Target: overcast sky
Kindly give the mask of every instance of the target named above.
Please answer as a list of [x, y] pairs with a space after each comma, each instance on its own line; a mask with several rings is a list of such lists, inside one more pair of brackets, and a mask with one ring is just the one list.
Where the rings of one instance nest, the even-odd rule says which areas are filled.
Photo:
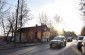
[[[61, 17], [61, 20], [62, 18], [65, 25], [64, 28], [62, 23], [61, 25], [64, 29], [65, 28], [66, 31], [75, 31], [78, 35], [80, 33], [81, 29], [82, 25], [83, 27], [83, 21], [82, 23], [81, 17], [79, 13], [80, 13], [78, 9], [79, 9], [79, 1], [77, 0], [78, 1], [74, 0], [26, 0], [28, 5], [28, 7], [31, 11], [32, 15], [33, 15], [37, 18], [33, 19], [33, 21], [30, 21], [30, 26], [36, 25], [34, 24], [37, 23], [37, 20], [39, 13], [43, 13], [42, 12], [47, 14], [48, 18], [51, 20], [53, 20], [54, 16], [57, 15]], [[9, 3], [15, 5], [16, 4], [16, 0], [9, 0]], [[57, 26], [58, 25], [54, 24], [55, 28], [57, 28]], [[27, 26], [29, 25], [24, 25]]]
[[[53, 19], [55, 15], [59, 15], [64, 21], [66, 26], [65, 25], [65, 30], [68, 31], [75, 31], [76, 33], [80, 33], [81, 29], [81, 28], [83, 25], [80, 14], [79, 12], [81, 12], [77, 9], [79, 9], [79, 1], [77, 0], [78, 1], [74, 0], [28, 0], [28, 3], [29, 7], [35, 16], [38, 16], [39, 13], [42, 12], [46, 13], [50, 19]], [[62, 25], [62, 24], [61, 23], [61, 25]]]

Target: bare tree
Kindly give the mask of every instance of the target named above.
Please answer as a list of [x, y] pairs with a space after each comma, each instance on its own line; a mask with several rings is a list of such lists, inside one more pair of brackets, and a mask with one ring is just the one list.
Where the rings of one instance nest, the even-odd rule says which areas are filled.
[[31, 11], [27, 8], [27, 4], [25, 0], [19, 0], [19, 6], [18, 10], [19, 14], [18, 15], [19, 20], [18, 21], [19, 25], [17, 25], [21, 27], [20, 28], [24, 25], [22, 24], [25, 24], [27, 20], [28, 21], [30, 19], [29, 16], [29, 11]]
[[[18, 23], [19, 21], [19, 25], [17, 25], [21, 27], [19, 27], [20, 29], [23, 25], [23, 24], [27, 23], [25, 22], [29, 20], [29, 14], [28, 14], [30, 10], [27, 9], [27, 5], [25, 1], [26, 0], [19, 0], [19, 10], [18, 8], [19, 13], [19, 17], [17, 18], [19, 18]], [[21, 43], [21, 35], [22, 33], [20, 31], [20, 36], [19, 40]]]
[[18, 11], [19, 7], [19, 0], [17, 1], [17, 5], [15, 17], [15, 26], [14, 37], [14, 45], [16, 48], [16, 41], [17, 29], [17, 25], [18, 21], [19, 9]]
[[85, 25], [85, 0], [80, 0], [80, 9], [79, 10], [83, 13], [82, 17], [83, 15], [83, 19], [82, 19], [84, 22]]
[[56, 15], [54, 18], [54, 19], [58, 25], [60, 22], [62, 22], [62, 18], [61, 20], [60, 16]]
[[[5, 39], [6, 41], [10, 41], [10, 43], [13, 37], [14, 37], [14, 33], [15, 21], [15, 14], [12, 14], [7, 17], [8, 25], [6, 26], [7, 28], [6, 27], [7, 35]], [[10, 38], [9, 35], [9, 34], [12, 34]], [[7, 30], [8, 30], [8, 31], [7, 32]]]
[[[12, 37], [11, 35], [10, 40], [13, 38], [14, 40], [14, 44], [16, 47], [16, 39], [17, 31], [18, 29], [23, 27], [23, 24], [27, 23], [25, 22], [29, 20], [29, 16], [28, 12], [31, 11], [27, 9], [27, 3], [26, 5], [25, 0], [17, 0], [17, 7], [15, 11], [16, 12], [12, 12], [14, 13], [9, 15], [8, 16], [6, 19], [8, 23], [8, 25], [6, 25], [7, 29], [6, 32], [7, 30], [7, 35], [5, 39], [6, 40], [8, 40], [9, 38], [9, 34], [12, 33]], [[19, 39], [21, 43], [21, 35], [22, 33], [20, 31], [20, 38]], [[3, 21], [2, 23], [4, 23]], [[3, 19], [2, 18], [2, 20], [3, 20]], [[5, 28], [4, 27], [4, 29], [5, 29]]]
[[41, 13], [40, 15], [39, 13], [39, 23], [42, 25], [47, 25], [48, 21], [48, 19], [46, 15], [46, 14]]
[[84, 26], [81, 31], [81, 36], [85, 36], [85, 26]]
[[[15, 17], [16, 15], [15, 24], [15, 29], [14, 42], [16, 42], [16, 34], [18, 33], [16, 33], [18, 29], [22, 28], [23, 26], [23, 24], [27, 23], [25, 22], [29, 20], [29, 14], [28, 14], [30, 10], [27, 9], [27, 3], [25, 3], [25, 0], [18, 0], [17, 3], [17, 7]], [[20, 32], [19, 42], [21, 42], [21, 36], [22, 32]]]
[[[9, 34], [10, 34], [10, 32], [12, 32], [12, 37], [14, 32], [14, 42], [16, 44], [16, 34], [17, 34], [16, 32], [17, 32], [17, 31], [19, 28], [22, 28], [23, 24], [25, 24], [27, 20], [28, 21], [29, 20], [29, 15], [28, 12], [31, 11], [27, 8], [27, 4], [25, 3], [25, 0], [17, 0], [17, 8], [16, 8], [16, 12], [14, 12], [15, 13], [15, 15], [11, 15], [8, 17], [7, 18], [6, 17], [4, 18], [4, 16], [3, 16], [5, 12], [7, 11], [8, 9], [6, 10], [4, 8], [5, 7], [5, 4], [6, 3], [5, 0], [0, 0], [0, 23], [4, 31], [4, 37], [7, 30], [7, 37], [4, 38], [5, 40], [7, 40]], [[20, 32], [20, 38], [19, 38], [21, 43], [21, 32]], [[8, 21], [9, 25], [5, 24]], [[6, 27], [10, 27], [6, 29]], [[6, 18], [6, 19], [5, 18]], [[5, 19], [5, 20], [4, 19]], [[6, 22], [5, 21], [6, 21]]]
[[83, 14], [82, 17], [83, 15], [83, 19], [82, 19], [84, 22], [84, 26], [81, 31], [81, 35], [85, 35], [85, 0], [80, 0], [80, 10]]
[[5, 7], [6, 3], [5, 5], [6, 1], [7, 0], [0, 0], [0, 25], [2, 26], [4, 34], [4, 40], [5, 38], [5, 28], [6, 30], [5, 26], [6, 28], [5, 23], [5, 18], [7, 17], [4, 17], [6, 13], [9, 9], [9, 8], [6, 9]]

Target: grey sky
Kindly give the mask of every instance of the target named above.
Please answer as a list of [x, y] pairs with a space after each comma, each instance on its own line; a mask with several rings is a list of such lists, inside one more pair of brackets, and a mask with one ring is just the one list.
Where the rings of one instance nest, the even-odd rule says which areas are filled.
[[[83, 25], [81, 20], [80, 19], [81, 17], [79, 15], [79, 10], [76, 8], [78, 8], [78, 4], [73, 1], [79, 1], [77, 0], [26, 0], [28, 5], [28, 7], [31, 11], [31, 12], [34, 16], [38, 17], [39, 13], [42, 12], [46, 13], [49, 17], [50, 19], [51, 17], [51, 21], [53, 19], [56, 14], [58, 14], [60, 17], [61, 15], [61, 17], [68, 26], [65, 27], [68, 32], [68, 30], [72, 31], [70, 30], [74, 31], [73, 30], [78, 33], [80, 32], [82, 25]], [[10, 4], [13, 4], [15, 6], [17, 0], [8, 0], [9, 5]], [[31, 22], [30, 20], [31, 25], [35, 25], [33, 24], [36, 23], [36, 21], [34, 20]], [[55, 25], [56, 27], [56, 24]], [[76, 27], [78, 28], [75, 28]]]

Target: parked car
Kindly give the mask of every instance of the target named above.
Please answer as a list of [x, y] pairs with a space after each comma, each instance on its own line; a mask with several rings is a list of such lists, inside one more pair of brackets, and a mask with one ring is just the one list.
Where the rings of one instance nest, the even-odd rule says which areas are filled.
[[83, 42], [85, 38], [84, 36], [78, 36], [77, 41], [78, 41], [77, 46], [78, 50], [82, 51]]
[[82, 42], [82, 53], [85, 55], [85, 35]]
[[57, 36], [53, 38], [50, 42], [50, 48], [57, 47], [61, 47], [66, 46], [66, 40], [64, 36]]
[[68, 37], [67, 40], [68, 42], [72, 42], [73, 37], [72, 39], [72, 37]]

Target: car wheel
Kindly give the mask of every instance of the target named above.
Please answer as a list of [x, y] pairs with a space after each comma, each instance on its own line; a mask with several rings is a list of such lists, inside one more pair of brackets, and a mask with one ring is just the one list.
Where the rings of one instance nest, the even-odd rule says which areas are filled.
[[50, 48], [53, 48], [52, 44], [51, 43]]
[[66, 45], [66, 41], [64, 44], [64, 48]]
[[65, 45], [61, 43], [60, 46], [61, 48]]
[[72, 38], [71, 41], [72, 43]]
[[65, 45], [63, 46], [66, 46], [66, 42]]
[[77, 44], [77, 49], [82, 52], [82, 46], [78, 45]]
[[52, 48], [52, 46], [49, 47]]

